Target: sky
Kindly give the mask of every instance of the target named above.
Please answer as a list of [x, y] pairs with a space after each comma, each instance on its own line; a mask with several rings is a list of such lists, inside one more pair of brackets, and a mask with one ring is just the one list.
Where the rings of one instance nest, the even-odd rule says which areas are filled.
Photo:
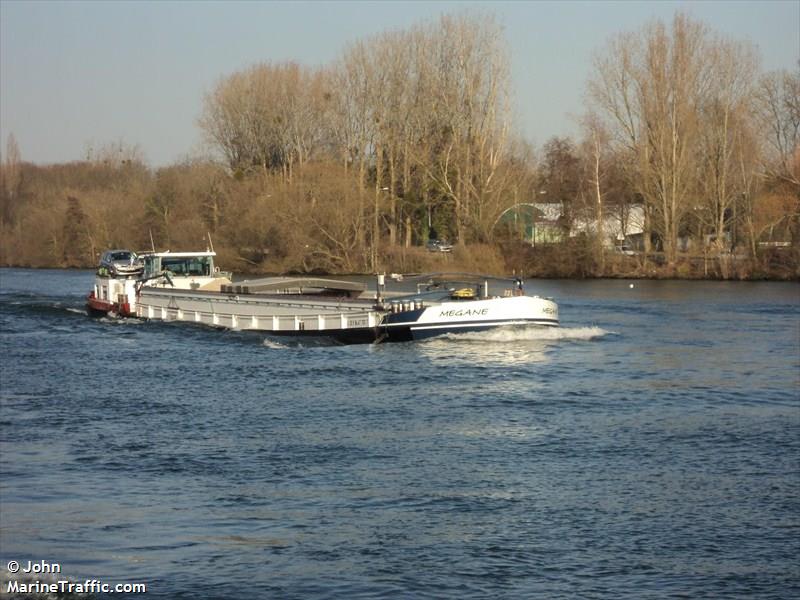
[[592, 59], [616, 33], [637, 30], [657, 18], [668, 22], [680, 10], [727, 37], [753, 42], [760, 51], [763, 70], [796, 69], [800, 55], [800, 0], [732, 1], [575, 1], [349, 1], [243, 2], [190, 1], [40, 1], [0, 0], [0, 147], [4, 150], [9, 134], [13, 133], [23, 160], [43, 164], [82, 160], [90, 148], [119, 142], [140, 148], [151, 167], [164, 166], [204, 152], [202, 133], [197, 124], [205, 96], [222, 77], [259, 62], [292, 60], [314, 67], [334, 62], [348, 43], [389, 30], [396, 30], [437, 19], [441, 14], [465, 11], [492, 12], [504, 29], [511, 62], [515, 130], [538, 147], [553, 136], [577, 135], [576, 117], [583, 111], [586, 82], [592, 70]]

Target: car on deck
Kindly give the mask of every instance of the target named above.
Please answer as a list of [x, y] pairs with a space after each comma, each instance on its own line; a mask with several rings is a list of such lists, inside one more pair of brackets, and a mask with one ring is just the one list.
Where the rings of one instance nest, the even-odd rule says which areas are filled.
[[143, 261], [136, 253], [129, 250], [119, 249], [108, 250], [103, 253], [101, 257], [99, 267], [108, 271], [110, 275], [114, 276], [119, 275], [133, 275], [142, 271], [143, 267]]

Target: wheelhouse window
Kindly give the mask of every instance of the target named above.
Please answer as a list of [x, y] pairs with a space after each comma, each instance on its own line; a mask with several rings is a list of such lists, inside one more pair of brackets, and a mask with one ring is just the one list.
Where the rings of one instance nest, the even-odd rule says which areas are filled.
[[207, 276], [211, 274], [211, 270], [210, 257], [194, 257], [184, 258], [162, 257], [161, 262], [161, 268], [179, 276]]
[[160, 257], [152, 256], [148, 256], [145, 258], [144, 275], [146, 277], [155, 277], [160, 273], [161, 269], [161, 261]]
[[194, 256], [186, 257], [164, 256], [159, 257], [153, 256], [145, 258], [145, 276], [153, 276], [157, 275], [163, 271], [167, 271], [174, 276], [210, 276], [214, 271], [213, 258], [210, 256]]

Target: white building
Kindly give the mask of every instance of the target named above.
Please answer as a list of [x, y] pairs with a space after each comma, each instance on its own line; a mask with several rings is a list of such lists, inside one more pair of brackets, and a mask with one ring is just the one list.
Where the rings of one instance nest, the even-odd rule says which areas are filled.
[[[644, 208], [640, 203], [635, 205], [613, 206], [605, 207], [602, 224], [603, 242], [606, 247], [613, 247], [622, 243], [633, 236], [641, 236], [644, 232]], [[598, 221], [593, 217], [587, 219], [577, 215], [570, 230], [570, 238], [582, 233], [594, 235], [598, 233]]]

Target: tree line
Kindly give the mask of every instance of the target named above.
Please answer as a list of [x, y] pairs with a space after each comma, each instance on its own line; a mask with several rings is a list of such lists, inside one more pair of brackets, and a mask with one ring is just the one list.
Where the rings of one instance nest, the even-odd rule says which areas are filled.
[[[331, 64], [313, 69], [293, 62], [256, 64], [221, 78], [206, 96], [198, 123], [212, 154], [156, 169], [148, 169], [138, 148], [121, 142], [88, 151], [84, 161], [44, 166], [24, 162], [13, 136], [9, 138], [0, 169], [0, 264], [39, 266], [91, 266], [106, 247], [195, 249], [212, 241], [225, 266], [236, 270], [364, 272], [452, 267], [549, 275], [698, 274], [698, 256], [704, 257], [702, 275], [730, 277], [764, 276], [798, 277], [800, 255], [800, 70], [761, 73], [757, 51], [749, 42], [729, 39], [679, 12], [670, 23], [655, 21], [636, 31], [619, 34], [597, 52], [589, 82], [579, 138], [555, 137], [538, 149], [516, 134], [511, 110], [509, 57], [500, 24], [490, 15], [464, 13], [355, 41]], [[563, 234], [532, 247], [516, 219], [516, 207], [533, 206], [531, 220], [543, 218], [542, 203], [559, 206], [556, 226]], [[621, 242], [604, 228], [610, 217], [624, 219], [637, 206], [645, 216], [635, 253], [619, 254], [613, 248]], [[425, 253], [424, 244], [434, 236], [455, 242], [453, 255]]]

